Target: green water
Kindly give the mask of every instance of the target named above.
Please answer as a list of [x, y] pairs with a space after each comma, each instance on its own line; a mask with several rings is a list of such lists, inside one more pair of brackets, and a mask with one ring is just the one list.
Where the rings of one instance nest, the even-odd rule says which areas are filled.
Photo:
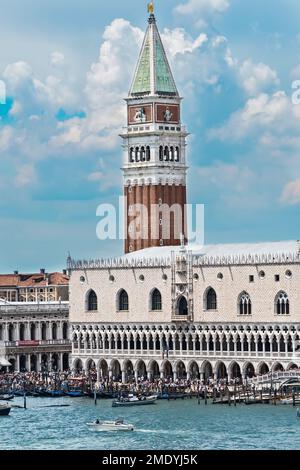
[[[58, 399], [44, 398], [27, 398], [28, 410], [13, 408], [9, 417], [0, 417], [0, 449], [44, 449], [87, 450], [108, 449], [115, 450], [128, 449], [132, 450], [145, 449], [173, 450], [184, 449], [211, 450], [222, 449], [300, 449], [300, 419], [296, 417], [296, 409], [291, 406], [277, 405], [238, 405], [237, 407], [225, 405], [198, 405], [197, 400], [158, 401], [157, 404], [143, 407], [119, 408], [111, 408], [112, 400], [99, 400], [97, 406], [89, 398], [72, 399], [67, 397]], [[98, 418], [109, 420], [121, 417], [135, 426], [136, 430], [130, 433], [102, 432], [91, 431], [86, 424]], [[48, 407], [55, 404], [70, 404], [69, 407], [54, 408]], [[23, 399], [14, 399], [13, 405], [22, 405]]]

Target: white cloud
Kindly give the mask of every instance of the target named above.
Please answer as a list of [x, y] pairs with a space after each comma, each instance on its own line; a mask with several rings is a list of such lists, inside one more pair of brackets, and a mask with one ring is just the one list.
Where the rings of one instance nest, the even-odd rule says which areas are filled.
[[31, 79], [32, 75], [32, 68], [26, 62], [22, 61], [19, 61], [12, 64], [9, 64], [5, 69], [3, 75], [4, 78], [9, 84], [12, 89], [15, 90], [19, 85], [24, 83], [24, 81]]
[[208, 37], [205, 33], [201, 33], [195, 40], [190, 37], [183, 28], [176, 28], [173, 30], [165, 29], [162, 35], [162, 40], [165, 46], [168, 51], [168, 57], [173, 60], [177, 54], [193, 53], [197, 49], [199, 49], [202, 45], [208, 41]]
[[293, 107], [290, 99], [282, 90], [270, 95], [262, 93], [255, 97], [248, 100], [245, 105], [244, 108], [233, 113], [224, 125], [216, 129], [210, 130], [210, 137], [222, 140], [238, 140], [249, 137], [253, 131], [257, 131], [262, 134], [273, 129], [280, 132], [290, 126], [291, 113], [296, 120], [300, 111]]
[[16, 117], [18, 115], [22, 112], [22, 106], [20, 102], [18, 101], [14, 101], [12, 107], [9, 112], [9, 115], [12, 116]]
[[12, 145], [13, 141], [14, 133], [13, 129], [9, 126], [5, 126], [1, 129], [0, 127], [0, 151], [3, 152], [5, 151]]
[[295, 205], [300, 204], [300, 178], [298, 179], [287, 183], [283, 190], [281, 197], [281, 201], [289, 205]]
[[251, 59], [248, 59], [241, 64], [239, 70], [241, 81], [242, 86], [249, 95], [254, 96], [261, 92], [269, 89], [272, 87], [278, 87], [280, 83], [277, 75], [276, 71], [272, 70], [269, 66], [263, 63], [253, 63]]
[[64, 65], [65, 65], [65, 58], [64, 54], [58, 51], [54, 51], [51, 55], [50, 62], [51, 60], [51, 65], [55, 67], [60, 67]]
[[176, 7], [174, 10], [181, 14], [194, 14], [201, 13], [222, 12], [228, 9], [230, 5], [228, 0], [188, 0], [187, 3], [181, 4]]
[[17, 168], [17, 172], [15, 180], [15, 185], [18, 187], [26, 186], [33, 183], [36, 177], [35, 169], [34, 168], [33, 164], [22, 164], [24, 165], [19, 165]]

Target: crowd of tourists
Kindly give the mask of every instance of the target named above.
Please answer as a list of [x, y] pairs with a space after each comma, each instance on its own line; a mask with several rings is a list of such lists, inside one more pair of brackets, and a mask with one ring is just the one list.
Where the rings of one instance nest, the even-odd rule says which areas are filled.
[[30, 391], [41, 389], [53, 389], [51, 390], [74, 388], [80, 389], [84, 392], [90, 392], [94, 390], [101, 392], [116, 392], [124, 390], [135, 393], [162, 393], [167, 390], [174, 392], [178, 391], [192, 394], [220, 392], [225, 390], [229, 386], [238, 386], [242, 383], [240, 379], [231, 380], [223, 379], [216, 380], [209, 378], [206, 380], [189, 379], [158, 378], [153, 380], [149, 380], [145, 377], [141, 377], [136, 380], [134, 378], [128, 379], [126, 384], [122, 383], [121, 378], [104, 378], [97, 382], [97, 374], [96, 370], [90, 370], [88, 374], [73, 371], [53, 372], [22, 372], [14, 372], [10, 373], [6, 372], [0, 372], [0, 393], [6, 390], [17, 391], [23, 390]]

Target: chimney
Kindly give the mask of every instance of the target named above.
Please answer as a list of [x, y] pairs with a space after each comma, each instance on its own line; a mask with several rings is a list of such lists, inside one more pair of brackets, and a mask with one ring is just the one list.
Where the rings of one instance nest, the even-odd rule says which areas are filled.
[[40, 273], [43, 274], [45, 274], [45, 269], [41, 268], [43, 269], [40, 269]]
[[65, 268], [63, 271], [63, 275], [67, 275], [67, 270]]
[[18, 270], [14, 271], [14, 275], [18, 275], [20, 273], [17, 271]]

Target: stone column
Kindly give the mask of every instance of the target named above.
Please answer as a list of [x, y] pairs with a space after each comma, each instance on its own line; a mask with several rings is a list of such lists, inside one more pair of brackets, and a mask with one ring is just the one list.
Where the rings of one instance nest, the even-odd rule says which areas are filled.
[[109, 368], [108, 372], [109, 380], [111, 380], [113, 375], [113, 372], [111, 368]]
[[173, 377], [174, 383], [177, 379], [177, 371], [173, 371]]
[[25, 366], [27, 371], [30, 371], [30, 354], [27, 354], [25, 355], [26, 359], [26, 366]]
[[37, 369], [40, 373], [41, 372], [42, 366], [41, 367], [42, 359], [42, 355], [43, 354], [39, 353], [37, 355], [37, 362], [38, 360]]
[[148, 381], [151, 381], [152, 380], [152, 376], [151, 371], [148, 371], [147, 373], [147, 377]]
[[236, 338], [233, 339], [234, 347], [234, 354], [236, 358], [237, 355], [237, 342]]
[[164, 379], [164, 373], [163, 369], [160, 373], [160, 378], [163, 379]]
[[57, 338], [58, 340], [62, 340], [63, 338], [63, 331], [62, 322], [60, 322], [62, 321], [58, 322], [57, 334]]
[[135, 379], [136, 383], [138, 380], [138, 372], [137, 368], [134, 372]]
[[101, 373], [99, 368], [97, 368], [97, 382], [100, 382], [101, 380]]
[[111, 352], [112, 338], [110, 334], [108, 337], [109, 354], [109, 356], [111, 356]]
[[126, 373], [123, 369], [122, 371], [122, 383], [125, 384], [126, 382]]

